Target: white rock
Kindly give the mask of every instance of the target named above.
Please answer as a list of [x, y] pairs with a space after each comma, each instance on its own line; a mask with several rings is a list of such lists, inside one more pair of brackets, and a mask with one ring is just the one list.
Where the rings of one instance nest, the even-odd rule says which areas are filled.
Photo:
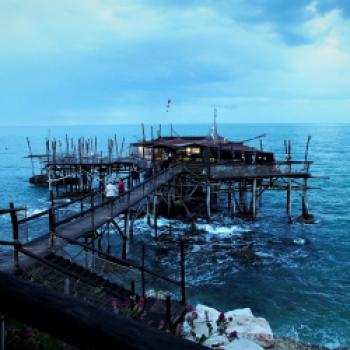
[[234, 331], [238, 332], [239, 337], [245, 338], [253, 341], [266, 348], [271, 347], [274, 343], [272, 330], [268, 322], [264, 318], [260, 318], [250, 317], [251, 318], [243, 317], [245, 318], [235, 317], [233, 321], [228, 324], [226, 332], [229, 334]]
[[198, 304], [196, 307], [195, 311], [196, 311], [200, 318], [204, 318], [205, 320], [205, 312], [209, 313], [208, 314], [209, 321], [216, 321], [218, 318], [220, 314], [220, 312], [213, 308], [211, 308], [201, 304]]
[[232, 317], [233, 318], [237, 317], [244, 318], [250, 318], [254, 317], [250, 308], [243, 308], [241, 309], [237, 309], [230, 311], [226, 312], [225, 315], [226, 318]]
[[224, 347], [224, 350], [264, 350], [263, 348], [252, 341], [243, 338], [241, 339], [237, 339], [230, 343]]
[[220, 347], [227, 345], [229, 342], [226, 336], [218, 335], [214, 335], [210, 337], [202, 344], [205, 346], [210, 347], [214, 347], [216, 348], [222, 346]]

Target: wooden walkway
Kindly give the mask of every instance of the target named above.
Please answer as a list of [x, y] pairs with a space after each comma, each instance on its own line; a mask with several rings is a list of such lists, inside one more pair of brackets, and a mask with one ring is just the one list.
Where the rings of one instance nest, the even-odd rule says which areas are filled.
[[[181, 172], [181, 167], [174, 166], [143, 182], [139, 185], [134, 187], [116, 199], [108, 200], [93, 206], [77, 214], [75, 214], [60, 221], [55, 224], [53, 230], [57, 236], [67, 240], [76, 240], [88, 233], [94, 231], [103, 225], [111, 221], [112, 219], [125, 212], [145, 198], [153, 193], [160, 187], [172, 180], [174, 176]], [[23, 245], [21, 249], [25, 251], [29, 251], [38, 256], [44, 256], [50, 253], [51, 249], [50, 238], [50, 231], [48, 233]], [[56, 244], [62, 245], [66, 244], [65, 240], [57, 240]], [[65, 206], [77, 203], [74, 201]], [[96, 195], [101, 197], [100, 192]], [[50, 214], [55, 216], [55, 213]]]

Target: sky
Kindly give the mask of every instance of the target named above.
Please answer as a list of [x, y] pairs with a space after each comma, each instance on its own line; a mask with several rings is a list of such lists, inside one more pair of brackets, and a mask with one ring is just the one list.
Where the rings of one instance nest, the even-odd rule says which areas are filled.
[[[199, 123], [212, 121], [214, 107], [218, 112], [218, 120], [222, 123], [324, 123], [350, 122], [350, 0], [152, 0], [0, 0], [0, 125], [28, 125], [164, 123]], [[169, 98], [171, 103], [168, 113], [165, 108]]]

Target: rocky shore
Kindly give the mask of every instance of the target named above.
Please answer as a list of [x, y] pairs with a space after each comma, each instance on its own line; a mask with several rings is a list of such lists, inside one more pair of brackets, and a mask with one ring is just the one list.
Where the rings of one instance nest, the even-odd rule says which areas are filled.
[[[330, 350], [320, 346], [303, 344], [284, 337], [274, 337], [270, 326], [266, 319], [259, 317], [255, 317], [249, 308], [237, 309], [226, 312], [222, 312], [204, 305], [198, 304], [195, 308], [189, 305], [185, 319], [182, 325], [182, 336], [188, 340], [199, 343], [209, 348], [219, 350], [262, 350], [266, 349], [277, 350]], [[350, 348], [340, 348], [336, 350], [349, 350]]]

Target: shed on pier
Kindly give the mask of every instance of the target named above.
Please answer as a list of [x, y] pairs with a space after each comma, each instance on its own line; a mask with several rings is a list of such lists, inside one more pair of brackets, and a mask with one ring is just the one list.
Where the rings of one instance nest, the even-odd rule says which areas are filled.
[[141, 159], [159, 161], [168, 159], [170, 157], [177, 160], [185, 161], [204, 162], [207, 158], [210, 162], [223, 161], [234, 161], [249, 164], [268, 164], [274, 162], [274, 154], [270, 152], [265, 152], [249, 146], [245, 145], [243, 141], [232, 141], [220, 136], [214, 138], [210, 136], [183, 136], [179, 137], [162, 137], [149, 141], [136, 142], [131, 144], [131, 154]]

